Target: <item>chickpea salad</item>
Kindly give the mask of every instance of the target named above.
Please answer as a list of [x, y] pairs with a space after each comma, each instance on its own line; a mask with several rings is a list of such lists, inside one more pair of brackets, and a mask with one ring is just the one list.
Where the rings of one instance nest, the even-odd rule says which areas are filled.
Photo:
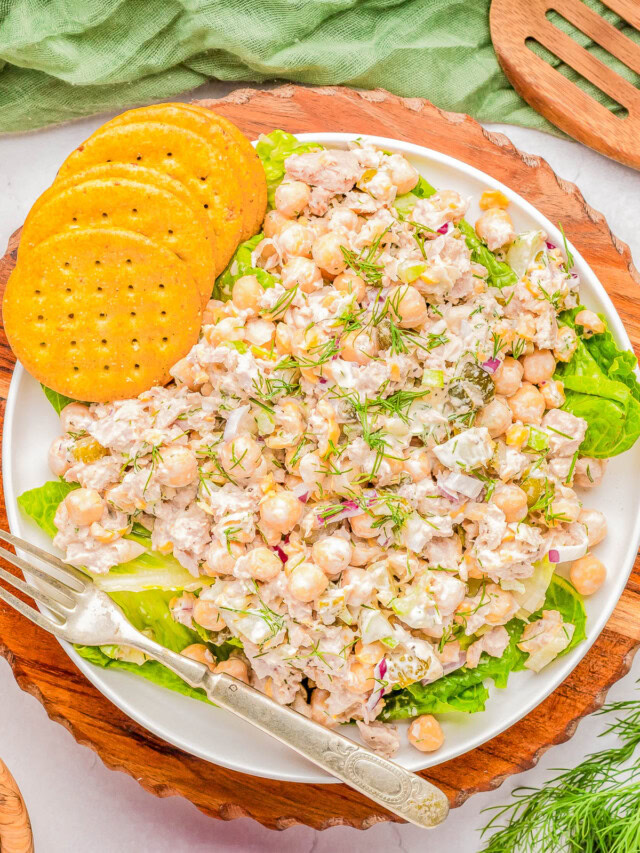
[[[479, 199], [481, 214], [473, 226], [465, 219], [470, 201], [451, 188], [434, 189], [405, 157], [356, 138], [346, 150], [326, 148], [276, 130], [257, 143], [268, 181], [270, 207], [261, 232], [241, 246], [219, 279], [205, 312], [199, 342], [172, 370], [173, 382], [132, 399], [87, 405], [44, 390], [60, 414], [61, 431], [48, 452], [54, 480], [19, 497], [20, 507], [48, 532], [68, 563], [84, 569], [119, 603], [134, 624], [168, 647], [244, 681], [328, 727], [355, 720], [365, 743], [388, 757], [397, 752], [401, 734], [393, 721], [409, 717], [408, 740], [418, 751], [436, 751], [445, 740], [438, 713], [482, 711], [488, 697], [488, 678], [502, 688], [513, 670], [539, 671], [586, 637], [583, 599], [606, 583], [607, 569], [593, 551], [608, 533], [605, 515], [589, 506], [589, 490], [599, 485], [609, 458], [630, 448], [640, 433], [640, 393], [633, 354], [619, 350], [602, 317], [580, 304], [580, 283], [568, 245], [556, 246], [542, 230], [517, 233], [505, 194], [488, 188]], [[127, 647], [79, 648], [94, 665], [129, 670], [185, 694], [205, 698], [162, 667]]]

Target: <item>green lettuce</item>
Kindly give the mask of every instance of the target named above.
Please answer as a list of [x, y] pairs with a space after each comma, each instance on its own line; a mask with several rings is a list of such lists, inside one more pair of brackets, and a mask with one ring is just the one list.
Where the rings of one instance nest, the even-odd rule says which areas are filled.
[[264, 167], [267, 183], [269, 208], [273, 208], [274, 204], [275, 191], [284, 178], [285, 172], [285, 159], [294, 154], [299, 154], [323, 148], [322, 144], [315, 142], [301, 142], [293, 135], [280, 129], [276, 129], [267, 135], [261, 135], [256, 146], [256, 151]]
[[43, 486], [26, 491], [17, 498], [18, 505], [24, 514], [31, 518], [52, 538], [56, 535], [57, 531], [54, 521], [56, 510], [63, 499], [73, 490], [79, 487], [78, 484], [61, 481], [48, 481]]
[[[510, 636], [509, 644], [500, 658], [495, 658], [483, 653], [477, 667], [473, 669], [461, 668], [428, 685], [417, 683], [398, 691], [393, 691], [386, 697], [381, 719], [386, 720], [402, 719], [421, 715], [457, 711], [471, 713], [484, 712], [489, 693], [485, 685], [486, 679], [492, 679], [496, 687], [503, 688], [507, 686], [509, 674], [524, 669], [528, 654], [520, 650], [517, 645], [521, 638], [526, 623], [514, 618], [505, 626]], [[582, 598], [570, 583], [558, 575], [554, 575], [548, 588], [543, 607], [529, 618], [531, 622], [542, 618], [542, 610], [558, 610], [564, 622], [574, 624], [575, 630], [571, 643], [559, 656], [566, 654], [586, 637], [586, 616]]]
[[578, 417], [585, 419], [588, 425], [585, 438], [579, 449], [582, 455], [598, 458], [608, 458], [619, 454], [631, 448], [640, 435], [640, 386], [634, 372], [637, 363], [634, 354], [619, 349], [608, 329], [603, 333], [587, 338], [581, 336], [581, 326], [575, 323], [575, 317], [583, 306], [560, 314], [560, 323], [575, 329], [579, 336], [577, 348], [569, 363], [559, 363], [555, 374], [565, 385], [566, 401], [562, 408]]
[[43, 384], [41, 386], [45, 395], [55, 410], [57, 414], [61, 413], [62, 409], [72, 402], [79, 402], [74, 399], [59, 393], [49, 388]]
[[264, 234], [260, 232], [248, 240], [240, 244], [227, 266], [216, 280], [213, 293], [214, 298], [220, 299], [225, 301], [231, 298], [234, 282], [244, 275], [255, 275], [264, 289], [274, 287], [276, 280], [273, 275], [263, 269], [252, 266], [251, 259], [252, 252], [264, 238]]

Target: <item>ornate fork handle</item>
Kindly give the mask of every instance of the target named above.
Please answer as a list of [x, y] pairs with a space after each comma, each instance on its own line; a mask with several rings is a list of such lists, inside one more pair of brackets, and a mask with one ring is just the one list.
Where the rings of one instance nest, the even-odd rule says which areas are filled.
[[139, 634], [132, 644], [170, 668], [191, 686], [203, 688], [212, 702], [240, 717], [288, 746], [323, 769], [402, 818], [424, 828], [434, 827], [446, 818], [449, 808], [447, 797], [435, 785], [353, 741], [336, 731], [322, 726], [286, 706], [280, 705], [255, 689], [225, 674], [214, 674], [205, 666], [168, 650]]

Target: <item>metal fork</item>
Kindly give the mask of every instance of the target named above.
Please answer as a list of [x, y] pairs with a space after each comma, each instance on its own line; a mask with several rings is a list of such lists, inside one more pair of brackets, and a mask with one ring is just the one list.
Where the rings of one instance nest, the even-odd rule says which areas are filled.
[[435, 827], [446, 818], [449, 808], [447, 797], [436, 786], [335, 731], [322, 726], [286, 706], [280, 705], [246, 684], [226, 674], [215, 674], [205, 665], [173, 652], [153, 641], [132, 626], [120, 608], [83, 573], [54, 556], [24, 540], [0, 530], [0, 539], [37, 559], [41, 565], [36, 566], [0, 546], [0, 557], [20, 569], [26, 577], [37, 579], [38, 585], [24, 581], [0, 566], [0, 578], [16, 589], [45, 606], [48, 613], [41, 612], [0, 586], [0, 598], [43, 629], [70, 643], [92, 646], [122, 644], [134, 647], [167, 667], [194, 688], [202, 688], [212, 702], [245, 720], [290, 747], [309, 760], [403, 819], [425, 828]]

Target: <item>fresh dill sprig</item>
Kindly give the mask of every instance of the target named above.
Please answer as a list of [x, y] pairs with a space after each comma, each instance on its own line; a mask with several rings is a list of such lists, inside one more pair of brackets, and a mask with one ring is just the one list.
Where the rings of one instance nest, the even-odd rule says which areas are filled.
[[507, 805], [488, 808], [494, 814], [482, 831], [483, 836], [493, 833], [481, 853], [523, 853], [530, 851], [537, 853], [636, 853], [640, 848], [640, 756], [637, 752], [640, 741], [640, 699], [608, 703], [597, 714], [616, 714], [615, 718], [600, 735], [616, 734], [620, 744], [591, 754], [574, 768], [561, 770], [541, 788], [522, 786], [515, 789], [512, 794], [514, 801]]
[[376, 262], [380, 251], [380, 244], [382, 239], [391, 228], [391, 223], [375, 240], [365, 253], [364, 248], [358, 253], [341, 245], [340, 248], [345, 261], [352, 271], [363, 278], [371, 286], [381, 286], [384, 268], [382, 264]]
[[569, 273], [571, 269], [574, 265], [574, 257], [569, 249], [567, 241], [563, 227], [561, 223], [558, 223], [558, 227], [562, 235], [564, 246], [566, 261], [563, 265], [563, 267], [566, 273]]

